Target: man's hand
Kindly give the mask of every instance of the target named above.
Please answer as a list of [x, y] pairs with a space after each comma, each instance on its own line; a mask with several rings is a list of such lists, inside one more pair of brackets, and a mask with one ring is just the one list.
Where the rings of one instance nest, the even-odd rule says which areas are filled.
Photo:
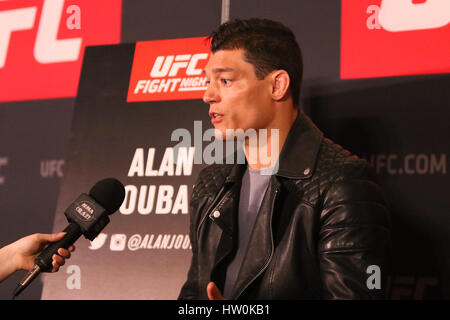
[[217, 287], [214, 282], [210, 282], [207, 286], [207, 293], [209, 300], [225, 300], [225, 299], [220, 291]]

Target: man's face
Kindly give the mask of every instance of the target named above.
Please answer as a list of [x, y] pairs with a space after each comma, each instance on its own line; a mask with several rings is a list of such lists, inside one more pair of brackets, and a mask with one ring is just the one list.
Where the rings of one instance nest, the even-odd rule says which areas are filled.
[[[210, 104], [209, 114], [212, 122], [216, 130], [221, 132], [224, 138], [226, 129], [242, 129], [245, 131], [251, 128], [256, 130], [268, 127], [273, 117], [273, 111], [271, 94], [272, 90], [270, 76], [267, 76], [261, 80], [256, 77], [254, 70], [253, 65], [244, 60], [244, 52], [241, 48], [234, 50], [220, 50], [212, 54], [205, 69], [205, 73], [207, 77], [208, 87], [203, 97], [204, 102]], [[216, 133], [216, 138], [221, 136]]]

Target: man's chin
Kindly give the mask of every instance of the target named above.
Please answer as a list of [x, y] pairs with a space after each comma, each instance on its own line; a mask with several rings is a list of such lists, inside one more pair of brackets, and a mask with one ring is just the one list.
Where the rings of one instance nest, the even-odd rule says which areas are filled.
[[214, 134], [216, 139], [226, 141], [235, 140], [240, 138], [244, 136], [243, 132], [245, 132], [241, 129], [237, 129], [239, 130], [233, 129], [219, 129], [215, 128], [214, 130]]
[[227, 140], [226, 134], [221, 130], [216, 128], [215, 127], [214, 132], [215, 138], [219, 140]]

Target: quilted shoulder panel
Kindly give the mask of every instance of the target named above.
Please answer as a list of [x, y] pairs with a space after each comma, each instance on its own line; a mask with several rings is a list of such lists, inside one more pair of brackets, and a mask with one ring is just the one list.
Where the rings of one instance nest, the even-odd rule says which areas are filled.
[[331, 139], [324, 138], [321, 144], [315, 169], [313, 174], [310, 179], [297, 181], [303, 186], [305, 200], [313, 204], [315, 204], [320, 196], [324, 193], [331, 184], [340, 179], [355, 177], [364, 177], [368, 176], [368, 162], [352, 154], [341, 146], [335, 143]]

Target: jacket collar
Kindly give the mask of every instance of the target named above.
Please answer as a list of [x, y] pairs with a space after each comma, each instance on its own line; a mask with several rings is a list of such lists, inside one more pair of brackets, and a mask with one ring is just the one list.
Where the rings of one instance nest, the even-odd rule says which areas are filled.
[[300, 111], [290, 130], [282, 148], [279, 159], [279, 169], [276, 175], [288, 178], [303, 179], [311, 177], [315, 169], [316, 161], [320, 145], [323, 138], [323, 134], [303, 111]]
[[[281, 177], [297, 179], [305, 179], [311, 177], [314, 172], [319, 148], [323, 138], [323, 134], [311, 120], [303, 111], [299, 111], [296, 119], [292, 125], [280, 153], [279, 159], [277, 176]], [[230, 172], [226, 178], [226, 182], [236, 182], [240, 181], [246, 168], [246, 164], [234, 164], [231, 169]]]

